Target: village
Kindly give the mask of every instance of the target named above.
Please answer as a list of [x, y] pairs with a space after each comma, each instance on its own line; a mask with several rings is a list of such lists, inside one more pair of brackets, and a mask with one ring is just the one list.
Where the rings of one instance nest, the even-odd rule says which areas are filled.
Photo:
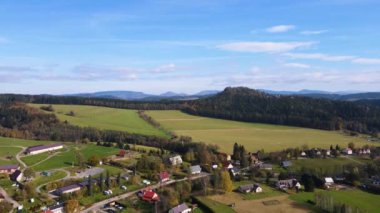
[[[35, 176], [42, 176], [48, 177], [55, 173], [55, 169], [41, 171], [36, 175], [36, 171], [20, 164], [0, 165], [0, 172], [3, 177], [7, 176], [13, 183], [9, 185], [8, 191], [17, 188], [14, 199], [26, 190], [28, 194], [22, 197], [28, 197], [27, 202], [16, 207], [19, 212], [24, 212], [25, 207], [36, 212], [51, 213], [67, 212], [67, 208], [81, 209], [81, 212], [122, 212], [127, 209], [142, 208], [151, 211], [161, 212], [165, 210], [171, 213], [185, 213], [193, 211], [209, 211], [208, 207], [197, 197], [219, 195], [230, 192], [237, 193], [250, 199], [263, 198], [281, 194], [294, 194], [306, 191], [314, 191], [314, 187], [324, 190], [344, 190], [358, 187], [369, 192], [379, 191], [380, 179], [375, 176], [355, 177], [352, 166], [361, 167], [365, 162], [377, 157], [379, 152], [377, 148], [368, 146], [356, 148], [351, 143], [345, 148], [331, 146], [330, 149], [306, 148], [289, 149], [279, 152], [264, 153], [264, 151], [246, 152], [243, 146], [235, 144], [232, 155], [220, 152], [216, 154], [216, 158], [208, 163], [194, 164], [190, 162], [200, 162], [193, 159], [192, 152], [181, 155], [158, 149], [139, 149], [132, 146], [127, 149], [115, 149], [115, 154], [102, 158], [94, 155], [82, 162], [75, 162], [70, 172], [76, 174], [63, 177], [58, 180], [42, 183], [37, 192], [30, 188], [30, 184], [34, 182]], [[53, 156], [67, 149], [67, 145], [59, 143], [27, 147], [23, 150], [22, 157], [43, 155], [47, 153]], [[306, 165], [314, 160], [334, 162], [346, 162], [331, 167], [332, 169], [323, 171]], [[225, 201], [225, 207], [233, 209], [240, 204], [235, 200]], [[177, 197], [177, 189], [182, 191], [180, 201]], [[109, 149], [98, 143], [97, 149]], [[107, 166], [108, 170], [103, 170], [98, 166]], [[0, 198], [4, 200], [5, 196], [1, 193]], [[37, 199], [42, 196], [47, 199]], [[218, 203], [223, 206], [223, 201]], [[358, 186], [357, 182], [363, 183]]]

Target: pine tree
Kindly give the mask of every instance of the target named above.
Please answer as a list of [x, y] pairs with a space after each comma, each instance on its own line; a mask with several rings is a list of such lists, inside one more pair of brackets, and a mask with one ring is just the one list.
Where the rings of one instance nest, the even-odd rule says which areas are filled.
[[110, 187], [110, 178], [109, 171], [107, 171], [106, 174], [106, 179], [105, 183], [108, 190]]
[[226, 192], [232, 192], [233, 188], [232, 179], [231, 181], [230, 174], [227, 172], [229, 171], [222, 171], [221, 174], [221, 189]]
[[91, 196], [93, 195], [92, 178], [91, 174], [90, 176], [89, 174], [88, 181], [88, 195]]
[[99, 179], [99, 187], [102, 192], [104, 189], [104, 185], [103, 184], [104, 180], [103, 177], [103, 173], [101, 173]]
[[121, 173], [119, 173], [117, 177], [117, 183], [119, 187], [121, 184]]

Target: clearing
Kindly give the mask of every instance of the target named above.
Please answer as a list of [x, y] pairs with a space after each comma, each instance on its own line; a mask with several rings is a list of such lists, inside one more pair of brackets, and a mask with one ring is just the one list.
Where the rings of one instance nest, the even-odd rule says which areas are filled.
[[[104, 130], [108, 130], [125, 131], [131, 133], [159, 136], [160, 137], [169, 137], [162, 131], [158, 130], [142, 119], [141, 119], [137, 113], [137, 110], [121, 109], [102, 107], [93, 106], [77, 105], [53, 105], [55, 115], [62, 121], [67, 121], [71, 124], [83, 127], [92, 127]], [[47, 106], [46, 104], [30, 104], [30, 106], [36, 107]], [[70, 111], [74, 112], [74, 116], [69, 115]]]
[[263, 149], [266, 151], [276, 151], [291, 147], [300, 147], [307, 144], [310, 147], [327, 148], [331, 145], [339, 144], [342, 147], [347, 147], [348, 143], [353, 142], [358, 147], [367, 144], [369, 144], [364, 137], [354, 137], [345, 135], [339, 132], [296, 127], [256, 123], [250, 123], [210, 118], [190, 115], [180, 111], [172, 110], [162, 111], [154, 110], [145, 112], [162, 125], [166, 129], [174, 132], [179, 135], [184, 135], [192, 137], [194, 141], [199, 141], [217, 145], [225, 152], [231, 152], [235, 142], [244, 145], [247, 150], [252, 151]]

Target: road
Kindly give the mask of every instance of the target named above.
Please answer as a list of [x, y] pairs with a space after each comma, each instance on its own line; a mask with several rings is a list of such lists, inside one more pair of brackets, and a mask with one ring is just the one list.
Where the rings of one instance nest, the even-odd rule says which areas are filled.
[[0, 194], [2, 194], [7, 202], [8, 202], [12, 203], [14, 208], [18, 207], [20, 205], [17, 201], [13, 200], [14, 199], [10, 197], [4, 189], [0, 187]]
[[[94, 204], [90, 207], [81, 211], [81, 213], [84, 213], [95, 212], [103, 207], [105, 204], [119, 200], [127, 198], [134, 195], [139, 191], [141, 190], [141, 189], [133, 191], [129, 192], [128, 192], [124, 194], [111, 198], [98, 202]], [[178, 180], [171, 180], [166, 182], [162, 184], [158, 183], [154, 185], [149, 186], [149, 188], [154, 189], [158, 188], [162, 186], [170, 185], [171, 184], [188, 180], [187, 176], [186, 178], [185, 178]], [[202, 173], [198, 175], [190, 177], [190, 180], [193, 180], [205, 177], [211, 175], [208, 173]]]
[[17, 153], [15, 157], [16, 159], [19, 163], [20, 164], [21, 164], [23, 168], [27, 168], [27, 165], [20, 159], [20, 155], [23, 154], [26, 149], [26, 147], [20, 146], [0, 146], [1, 147], [15, 147], [23, 149], [18, 153]]
[[[62, 169], [55, 169], [53, 170], [48, 170], [51, 172], [57, 171], [61, 171], [66, 173], [66, 176], [60, 179], [51, 181], [51, 182], [48, 182], [38, 186], [36, 189], [36, 190], [39, 194], [41, 192], [41, 188], [46, 185], [52, 182], [56, 182], [59, 181], [69, 179], [71, 179], [70, 174], [70, 172], [66, 170]], [[49, 195], [50, 197], [50, 194]]]

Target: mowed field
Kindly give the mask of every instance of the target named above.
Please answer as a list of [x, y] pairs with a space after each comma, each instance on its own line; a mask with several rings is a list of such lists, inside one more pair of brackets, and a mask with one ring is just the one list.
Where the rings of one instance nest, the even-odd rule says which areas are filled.
[[[160, 136], [161, 137], [168, 137], [165, 133], [155, 128], [145, 121], [139, 117], [136, 110], [120, 109], [93, 106], [75, 105], [53, 105], [54, 112], [58, 118], [62, 121], [68, 121], [69, 123], [83, 127], [92, 127], [104, 130], [112, 130], [123, 131], [140, 134]], [[39, 107], [48, 105], [44, 104], [30, 104], [30, 106]], [[75, 112], [75, 116], [66, 115], [71, 111]]]
[[281, 150], [290, 147], [301, 147], [305, 145], [312, 147], [328, 148], [329, 146], [338, 144], [342, 147], [347, 147], [349, 142], [354, 142], [356, 146], [361, 146], [369, 143], [363, 137], [353, 137], [344, 135], [339, 132], [318, 130], [314, 129], [255, 123], [250, 123], [203, 117], [190, 115], [174, 110], [162, 111], [146, 111], [147, 114], [154, 118], [157, 122], [161, 123], [163, 127], [174, 132], [179, 135], [191, 136], [194, 141], [199, 141], [218, 145], [222, 151], [231, 152], [235, 142], [242, 144], [250, 151], [262, 149], [266, 151], [272, 151]]

